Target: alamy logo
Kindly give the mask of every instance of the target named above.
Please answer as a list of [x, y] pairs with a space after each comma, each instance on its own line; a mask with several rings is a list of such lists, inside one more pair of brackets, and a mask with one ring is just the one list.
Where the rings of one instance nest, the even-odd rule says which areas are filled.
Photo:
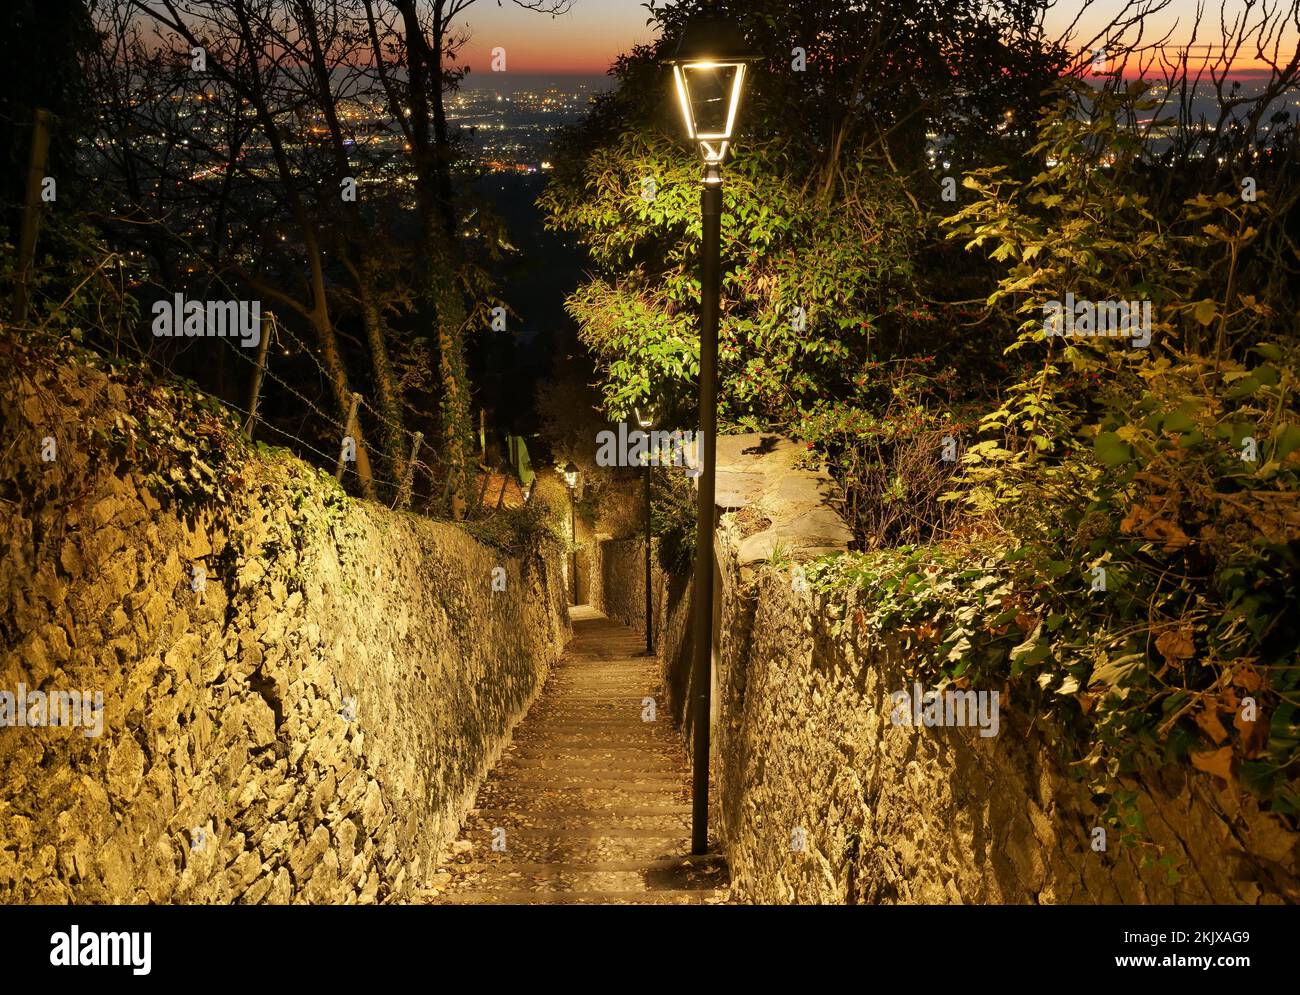
[[19, 683], [16, 691], [0, 690], [0, 727], [81, 727], [86, 738], [97, 738], [103, 733], [103, 692], [53, 691], [28, 690], [25, 684]]
[[1045, 334], [1049, 337], [1129, 337], [1134, 348], [1145, 348], [1151, 343], [1151, 300], [1093, 302], [1085, 300], [1076, 301], [1074, 293], [1067, 293], [1064, 304], [1054, 299], [1043, 304]]
[[216, 337], [239, 338], [242, 346], [250, 348], [259, 346], [261, 338], [261, 312], [260, 301], [186, 301], [181, 293], [176, 293], [171, 300], [162, 299], [155, 302], [152, 309], [154, 316], [152, 330], [155, 337]]
[[891, 725], [936, 727], [979, 727], [979, 736], [987, 738], [997, 735], [1000, 727], [999, 708], [999, 692], [949, 689], [943, 691], [925, 690], [916, 682], [912, 692], [901, 690], [891, 694], [893, 709], [890, 718]]
[[617, 434], [611, 430], [604, 430], [597, 434], [596, 464], [603, 467], [619, 466], [624, 467], [659, 466], [685, 466], [687, 476], [696, 477], [701, 471], [698, 459], [696, 433], [689, 430], [657, 431], [648, 432], [640, 430], [629, 432], [627, 423], [620, 423]]
[[133, 974], [139, 976], [149, 975], [151, 968], [151, 944], [152, 936], [150, 932], [102, 932], [90, 931], [82, 933], [77, 925], [71, 925], [69, 932], [55, 932], [50, 939], [51, 944], [50, 963], [54, 966], [130, 966]]

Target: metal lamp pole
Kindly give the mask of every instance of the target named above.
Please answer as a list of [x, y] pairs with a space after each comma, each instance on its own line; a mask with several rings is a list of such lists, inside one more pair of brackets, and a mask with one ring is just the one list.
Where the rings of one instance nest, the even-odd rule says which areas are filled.
[[646, 537], [645, 542], [645, 611], [646, 649], [647, 655], [653, 655], [653, 614], [651, 552], [652, 539], [651, 488], [653, 469], [653, 462], [647, 457], [645, 483], [645, 500], [644, 504]]
[[702, 303], [700, 332], [699, 427], [699, 463], [697, 521], [693, 597], [693, 662], [692, 679], [694, 703], [692, 853], [708, 853], [708, 809], [712, 665], [712, 618], [714, 570], [715, 484], [718, 318], [720, 291], [720, 232], [722, 195], [720, 163], [708, 163], [703, 170], [701, 205], [703, 231], [701, 266]]
[[720, 245], [722, 200], [722, 165], [733, 139], [747, 68], [762, 57], [749, 45], [736, 21], [720, 13], [713, 2], [706, 0], [702, 11], [688, 22], [672, 56], [664, 61], [673, 68], [674, 84], [688, 140], [694, 141], [705, 163], [701, 191], [702, 224], [698, 476], [698, 500], [693, 592], [693, 785], [692, 850], [696, 855], [708, 852], [708, 810], [712, 668], [712, 620], [714, 576], [715, 484], [718, 328], [720, 301]]

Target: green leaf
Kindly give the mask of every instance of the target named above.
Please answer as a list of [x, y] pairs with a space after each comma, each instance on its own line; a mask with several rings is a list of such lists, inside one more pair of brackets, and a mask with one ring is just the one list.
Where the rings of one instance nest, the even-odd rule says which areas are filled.
[[1285, 459], [1292, 452], [1300, 447], [1300, 425], [1290, 424], [1282, 424], [1276, 432], [1276, 446], [1274, 458], [1280, 461]]
[[1265, 359], [1276, 362], [1282, 360], [1282, 354], [1280, 349], [1277, 345], [1270, 343], [1262, 343], [1252, 348], [1252, 350]]
[[1101, 661], [1095, 665], [1089, 683], [1102, 683], [1115, 687], [1138, 667], [1145, 659], [1144, 654], [1137, 653], [1124, 656], [1114, 660], [1103, 657]]
[[1131, 447], [1126, 443], [1114, 432], [1103, 432], [1098, 435], [1094, 444], [1095, 453], [1098, 459], [1104, 466], [1114, 467], [1133, 460], [1133, 452]]
[[1193, 419], [1184, 409], [1180, 408], [1166, 415], [1163, 422], [1164, 431], [1181, 433], [1191, 431], [1195, 426]]
[[1252, 395], [1259, 390], [1261, 383], [1253, 374], [1239, 380], [1225, 393], [1224, 398], [1232, 400], [1238, 399]]
[[1208, 326], [1216, 319], [1218, 311], [1217, 302], [1210, 299], [1206, 299], [1197, 303], [1193, 313], [1196, 320], [1203, 326]]

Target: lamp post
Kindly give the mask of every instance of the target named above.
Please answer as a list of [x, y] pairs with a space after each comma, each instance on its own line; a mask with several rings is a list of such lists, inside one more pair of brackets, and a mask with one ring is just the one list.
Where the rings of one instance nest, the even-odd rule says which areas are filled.
[[713, 541], [715, 526], [716, 381], [720, 287], [720, 229], [722, 205], [722, 166], [732, 140], [747, 69], [757, 59], [737, 24], [720, 16], [711, 2], [702, 14], [688, 22], [674, 54], [668, 59], [688, 139], [696, 143], [704, 164], [701, 194], [702, 230], [700, 348], [698, 509], [694, 574], [692, 695], [694, 705], [692, 851], [696, 854], [708, 853], [708, 808], [712, 663]]
[[651, 455], [649, 434], [654, 422], [654, 412], [652, 406], [645, 409], [636, 408], [635, 413], [639, 426], [647, 435], [646, 461], [644, 491], [645, 545], [645, 627], [647, 655], [653, 655], [653, 612], [651, 556], [652, 534], [652, 516], [651, 485], [654, 461]]
[[578, 597], [577, 576], [576, 535], [576, 501], [575, 497], [578, 469], [573, 462], [569, 462], [564, 469], [564, 478], [570, 494], [571, 516], [571, 573], [572, 603], [576, 606]]

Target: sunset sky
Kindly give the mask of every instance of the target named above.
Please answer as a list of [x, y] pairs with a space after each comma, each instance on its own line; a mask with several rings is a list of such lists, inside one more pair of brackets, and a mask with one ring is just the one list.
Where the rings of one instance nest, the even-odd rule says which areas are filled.
[[[570, 12], [553, 18], [522, 9], [509, 0], [480, 0], [469, 8], [462, 25], [471, 36], [461, 55], [476, 74], [490, 71], [492, 48], [505, 48], [507, 71], [514, 73], [603, 74], [615, 56], [634, 45], [654, 39], [655, 31], [646, 24], [648, 16], [641, 0], [572, 0]], [[1195, 0], [1175, 0], [1150, 23], [1161, 32], [1176, 24], [1173, 42], [1185, 43], [1195, 10]], [[1062, 0], [1048, 18], [1048, 29], [1055, 35], [1063, 31], [1079, 8], [1079, 3]], [[1081, 30], [1093, 29], [1123, 5], [1121, 0], [1100, 0], [1082, 23]], [[1203, 30], [1199, 41], [1221, 41], [1217, 28], [1218, 2], [1208, 3], [1213, 31]], [[1230, 0], [1231, 9], [1241, 8], [1240, 0]], [[1294, 31], [1290, 36], [1293, 46], [1296, 42]]]

